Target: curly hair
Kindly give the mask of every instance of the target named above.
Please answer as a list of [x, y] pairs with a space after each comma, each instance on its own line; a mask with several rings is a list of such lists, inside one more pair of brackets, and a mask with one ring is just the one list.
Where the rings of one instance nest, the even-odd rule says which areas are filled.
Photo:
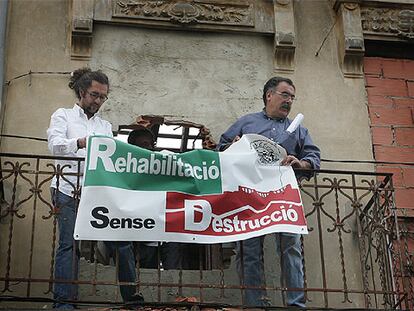
[[109, 87], [109, 80], [107, 76], [101, 70], [93, 71], [89, 67], [85, 67], [76, 70], [72, 72], [69, 84], [68, 83], [69, 88], [73, 89], [78, 99], [82, 98], [80, 97], [80, 91], [85, 91], [92, 85], [92, 81], [96, 81]]

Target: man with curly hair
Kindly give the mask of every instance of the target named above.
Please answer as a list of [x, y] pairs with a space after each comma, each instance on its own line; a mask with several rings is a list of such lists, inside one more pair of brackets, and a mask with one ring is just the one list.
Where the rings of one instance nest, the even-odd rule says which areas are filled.
[[[88, 68], [82, 68], [72, 72], [69, 84], [69, 88], [73, 89], [79, 101], [71, 108], [60, 108], [51, 116], [50, 125], [47, 131], [48, 139], [48, 146], [53, 155], [69, 157], [86, 157], [86, 138], [91, 135], [104, 135], [112, 137], [112, 128], [110, 123], [99, 116], [98, 112], [102, 105], [108, 99], [109, 85], [108, 77], [102, 71], [93, 71]], [[64, 176], [56, 174], [51, 183], [52, 200], [56, 209], [59, 237], [58, 247], [55, 255], [54, 290], [55, 308], [74, 309], [73, 303], [78, 299], [78, 287], [75, 283], [78, 277], [79, 259], [80, 255], [77, 242], [73, 238], [77, 206], [82, 181], [76, 174], [83, 172], [83, 162], [67, 160], [56, 160], [56, 168], [59, 164]], [[109, 246], [119, 257], [118, 279], [122, 282], [135, 282], [135, 262], [132, 242], [109, 242]], [[121, 285], [120, 289], [122, 297], [125, 302], [143, 300], [135, 295], [135, 285]], [[74, 173], [72, 176], [67, 173]]]

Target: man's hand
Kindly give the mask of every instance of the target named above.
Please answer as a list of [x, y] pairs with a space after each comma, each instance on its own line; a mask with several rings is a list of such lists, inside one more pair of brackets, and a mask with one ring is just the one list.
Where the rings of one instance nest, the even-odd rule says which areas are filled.
[[232, 141], [232, 144], [240, 140], [241, 138], [241, 137], [237, 135], [237, 137], [236, 135]]
[[291, 166], [295, 168], [305, 169], [309, 169], [311, 168], [311, 164], [308, 161], [304, 160], [298, 160], [295, 156], [291, 155], [289, 155], [283, 159], [281, 163], [281, 165], [287, 166]]
[[241, 137], [237, 135], [238, 136], [235, 136], [231, 143], [228, 143], [221, 148], [220, 151], [224, 151], [225, 150], [229, 147], [234, 143], [241, 139]]
[[80, 138], [77, 140], [77, 144], [79, 150], [80, 149], [86, 148], [86, 137], [82, 137], [84, 138]]

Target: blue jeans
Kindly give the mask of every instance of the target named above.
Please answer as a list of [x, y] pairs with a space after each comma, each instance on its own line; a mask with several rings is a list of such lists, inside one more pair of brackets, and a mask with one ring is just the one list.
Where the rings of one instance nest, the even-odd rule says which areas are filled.
[[[73, 239], [74, 228], [75, 224], [77, 203], [75, 199], [52, 188], [51, 190], [53, 203], [58, 209], [57, 217], [59, 234], [59, 243], [55, 258], [55, 265], [54, 280], [63, 280], [69, 281], [78, 279], [79, 263], [80, 254], [79, 249], [79, 243]], [[135, 282], [136, 277], [135, 270], [135, 260], [132, 242], [105, 242], [105, 245], [115, 254], [118, 248], [119, 260], [118, 279], [122, 282]], [[69, 309], [74, 309], [73, 305], [64, 302], [78, 299], [78, 285], [66, 282], [62, 283], [55, 281], [54, 286], [54, 299], [58, 301], [54, 303], [54, 308]], [[141, 301], [140, 295], [135, 295], [136, 290], [134, 285], [122, 285], [120, 288], [122, 298], [126, 302], [137, 301]]]
[[[236, 251], [236, 261], [239, 277], [244, 286], [259, 287], [265, 286], [263, 251], [264, 236], [261, 236], [237, 242]], [[282, 268], [282, 285], [289, 288], [303, 288], [303, 273], [300, 235], [288, 233], [278, 233], [276, 236], [276, 251], [281, 254]], [[262, 289], [244, 289], [244, 304], [248, 306], [269, 306], [269, 301], [266, 295], [266, 290]], [[292, 306], [305, 307], [305, 297], [303, 291], [287, 291], [287, 305]], [[243, 248], [243, 259], [242, 255]]]
[[78, 296], [78, 285], [69, 282], [61, 283], [57, 280], [74, 281], [78, 280], [79, 262], [80, 255], [78, 246], [78, 242], [73, 239], [74, 228], [75, 224], [77, 203], [75, 199], [52, 188], [52, 199], [54, 206], [58, 208], [57, 218], [59, 234], [58, 246], [55, 257], [54, 276], [55, 281], [54, 286], [54, 299], [57, 300], [54, 304], [54, 308], [58, 308], [73, 309], [73, 305], [60, 301], [73, 300], [77, 300]]
[[[118, 255], [118, 280], [121, 282], [136, 282], [135, 260], [134, 251], [132, 242], [120, 241], [104, 241], [105, 245], [111, 253], [110, 256], [116, 258]], [[124, 302], [130, 302], [137, 301], [138, 296], [135, 295], [136, 291], [136, 285], [120, 285], [120, 291]]]

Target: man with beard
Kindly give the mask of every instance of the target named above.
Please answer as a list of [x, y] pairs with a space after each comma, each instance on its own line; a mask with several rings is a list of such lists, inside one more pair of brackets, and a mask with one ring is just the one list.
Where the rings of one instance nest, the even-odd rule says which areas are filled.
[[[78, 102], [71, 108], [59, 108], [51, 117], [50, 125], [47, 131], [48, 139], [48, 146], [53, 155], [71, 157], [85, 157], [87, 137], [93, 135], [103, 135], [112, 137], [112, 128], [110, 123], [102, 118], [97, 114], [102, 105], [106, 101], [109, 90], [109, 83], [108, 78], [102, 71], [93, 71], [88, 68], [83, 68], [73, 71], [68, 87], [74, 90]], [[56, 160], [56, 168], [59, 164], [64, 176], [55, 174], [51, 186], [52, 200], [55, 207], [59, 233], [59, 240], [55, 258], [54, 283], [54, 308], [71, 309], [75, 307], [71, 302], [78, 299], [78, 285], [73, 283], [78, 279], [79, 255], [78, 242], [73, 239], [73, 235], [80, 189], [83, 180], [75, 174], [83, 173], [83, 167], [77, 168], [80, 162], [68, 160]], [[135, 263], [133, 251], [133, 246], [131, 242], [111, 242], [112, 249], [119, 255], [119, 268], [118, 275], [119, 281], [128, 282], [135, 282]], [[136, 287], [132, 285], [122, 285], [120, 288], [122, 297], [125, 302], [142, 301], [142, 297], [135, 294]]]
[[[231, 144], [239, 139], [243, 134], [259, 134], [266, 137], [285, 148], [288, 155], [280, 164], [284, 165], [290, 165], [294, 168], [301, 169], [320, 169], [320, 150], [312, 141], [307, 129], [300, 126], [292, 133], [285, 131], [293, 121], [287, 118], [295, 97], [295, 86], [290, 79], [279, 77], [272, 77], [265, 85], [263, 91], [263, 99], [265, 106], [261, 112], [246, 115], [237, 120], [221, 137], [217, 149], [224, 150]], [[237, 243], [236, 252], [237, 271], [244, 286], [253, 287], [261, 287], [265, 286], [263, 251], [264, 236], [244, 240]], [[278, 233], [276, 237], [276, 248], [282, 259], [282, 276], [285, 287], [298, 289], [303, 288], [303, 273], [300, 234]], [[268, 306], [268, 300], [265, 289], [245, 289], [244, 294], [244, 303], [249, 306]], [[305, 299], [303, 290], [289, 290], [287, 294], [287, 305], [292, 306], [305, 307]], [[297, 171], [297, 178], [310, 177], [312, 172]]]

